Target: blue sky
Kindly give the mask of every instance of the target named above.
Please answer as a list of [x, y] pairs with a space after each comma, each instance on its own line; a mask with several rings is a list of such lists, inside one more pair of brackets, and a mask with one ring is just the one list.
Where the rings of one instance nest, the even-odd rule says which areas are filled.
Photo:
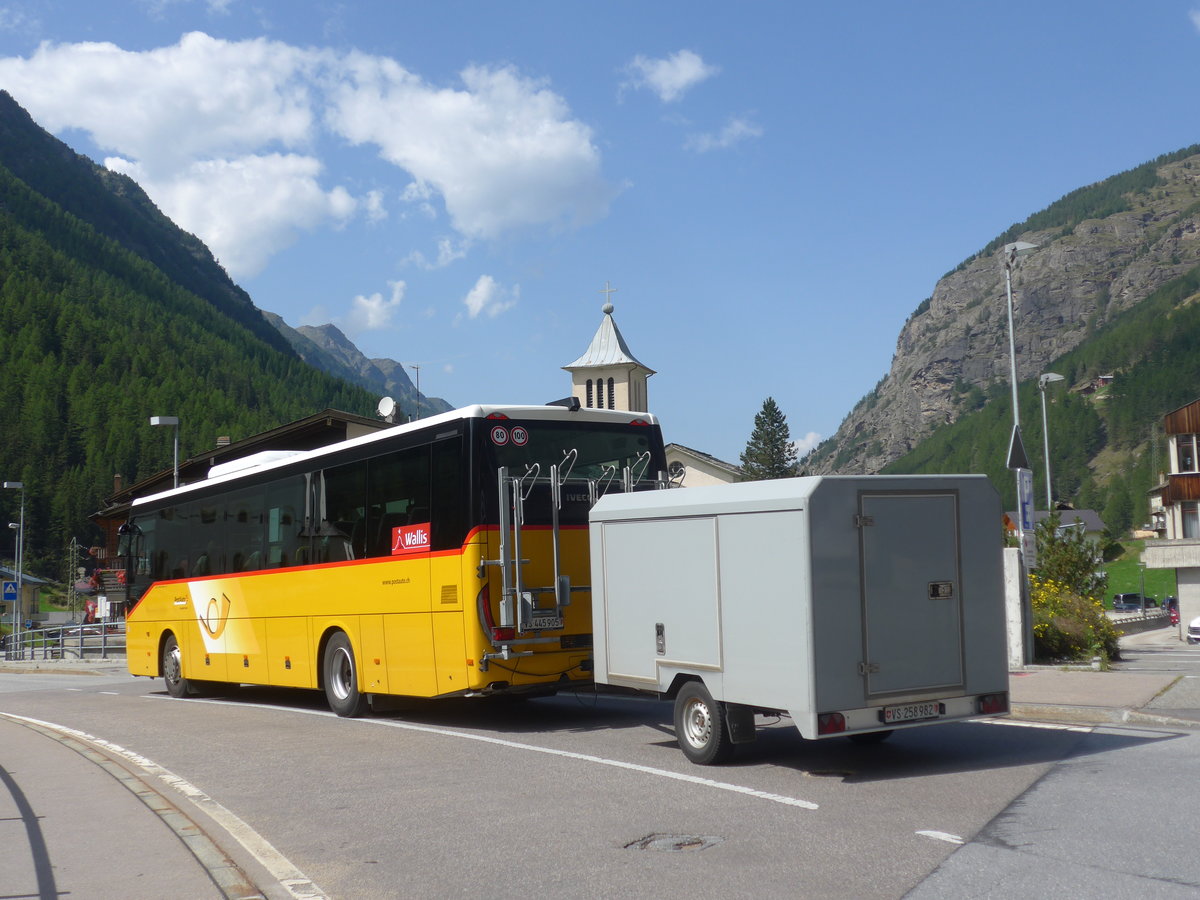
[[617, 321], [635, 355], [654, 370], [649, 397], [667, 438], [736, 462], [766, 396], [776, 398], [800, 447], [827, 436], [888, 370], [901, 325], [943, 275], [1006, 228], [1074, 189], [1199, 141], [1200, 0], [1013, 2], [714, 3], [710, 2], [305, 2], [301, 0], [0, 0], [0, 83], [43, 125], [81, 153], [135, 177], [167, 214], [203, 239], [257, 304], [295, 325], [335, 322], [368, 354], [420, 365], [421, 390], [453, 402], [543, 402], [569, 393], [569, 376], [559, 368], [581, 354], [601, 320], [602, 288], [611, 281]]

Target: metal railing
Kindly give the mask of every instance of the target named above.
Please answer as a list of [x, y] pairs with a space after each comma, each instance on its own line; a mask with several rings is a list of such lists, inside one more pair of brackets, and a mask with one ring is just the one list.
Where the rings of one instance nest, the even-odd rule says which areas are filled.
[[6, 660], [81, 659], [99, 659], [122, 658], [126, 656], [126, 635], [125, 622], [121, 620], [77, 625], [67, 624], [21, 631], [15, 635], [7, 635], [2, 638], [2, 658]]

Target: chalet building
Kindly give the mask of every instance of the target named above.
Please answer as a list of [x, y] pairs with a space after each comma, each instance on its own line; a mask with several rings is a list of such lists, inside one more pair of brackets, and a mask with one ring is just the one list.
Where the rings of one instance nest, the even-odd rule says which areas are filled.
[[1181, 621], [1187, 622], [1200, 615], [1200, 399], [1166, 414], [1164, 426], [1168, 444], [1169, 472], [1161, 484], [1151, 491], [1150, 503], [1152, 526], [1162, 536], [1161, 540], [1148, 541], [1142, 555], [1142, 561], [1148, 568], [1172, 568], [1176, 570]]
[[[614, 307], [610, 301], [602, 306], [603, 319], [586, 351], [576, 360], [562, 368], [572, 375], [572, 396], [578, 399], [582, 407], [649, 412], [647, 380], [656, 373], [633, 356], [613, 317]], [[686, 486], [721, 484], [738, 481], [742, 473], [739, 468], [702, 452], [671, 443], [665, 447], [670, 477]]]

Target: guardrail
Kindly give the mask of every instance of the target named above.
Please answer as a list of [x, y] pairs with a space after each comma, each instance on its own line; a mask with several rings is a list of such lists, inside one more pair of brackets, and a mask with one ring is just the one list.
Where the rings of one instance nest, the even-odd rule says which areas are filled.
[[5, 660], [76, 659], [92, 658], [105, 659], [126, 656], [126, 637], [124, 621], [78, 625], [63, 625], [24, 631], [1, 638], [2, 656]]
[[1139, 633], [1164, 627], [1170, 625], [1169, 613], [1165, 610], [1160, 608], [1149, 608], [1144, 613], [1140, 611], [1122, 612], [1108, 611], [1108, 615], [1114, 626], [1120, 629], [1126, 634]]

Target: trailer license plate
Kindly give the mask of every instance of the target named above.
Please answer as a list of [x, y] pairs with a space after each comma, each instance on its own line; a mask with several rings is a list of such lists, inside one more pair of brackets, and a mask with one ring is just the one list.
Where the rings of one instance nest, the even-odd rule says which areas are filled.
[[883, 722], [888, 724], [899, 723], [938, 718], [941, 714], [941, 704], [937, 702], [926, 702], [887, 707], [883, 708]]
[[530, 630], [540, 630], [561, 629], [565, 626], [562, 617], [553, 615], [547, 616], [533, 616], [529, 626]]

